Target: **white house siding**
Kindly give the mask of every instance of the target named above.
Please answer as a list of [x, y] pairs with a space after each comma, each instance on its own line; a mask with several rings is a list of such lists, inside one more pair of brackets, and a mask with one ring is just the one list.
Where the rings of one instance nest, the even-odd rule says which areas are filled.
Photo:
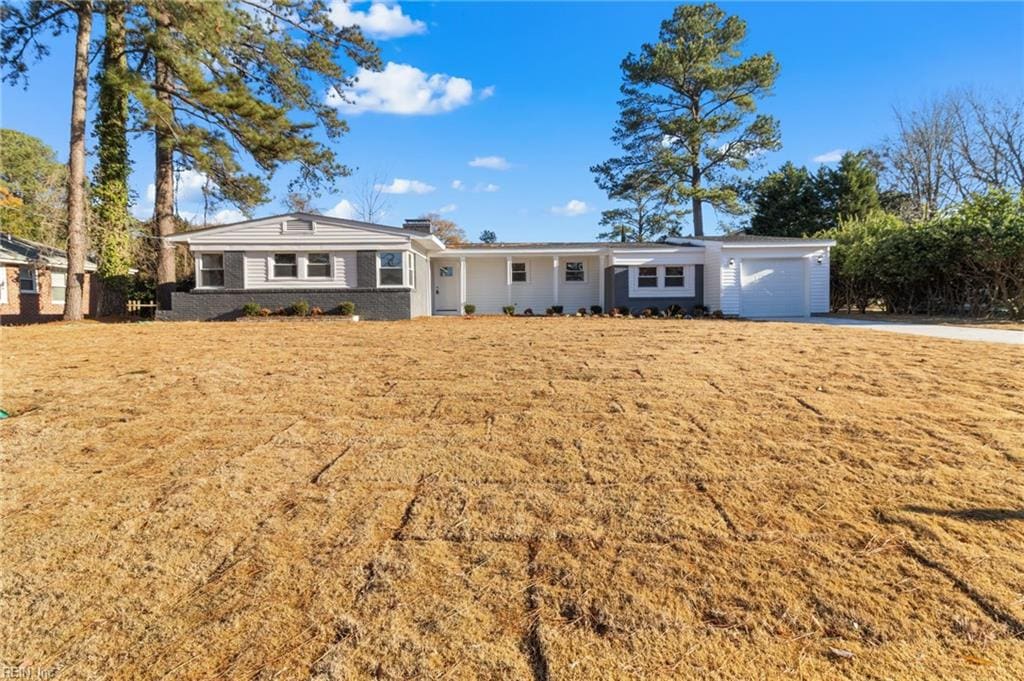
[[[812, 254], [810, 265], [810, 310], [811, 314], [827, 313], [831, 311], [830, 302], [830, 249], [826, 248]], [[822, 264], [817, 263], [817, 256], [822, 256]]]
[[288, 288], [303, 289], [326, 288], [324, 289], [352, 288], [356, 287], [356, 251], [331, 251], [332, 273], [331, 279], [305, 279], [305, 252], [297, 251], [293, 248], [281, 248], [276, 252], [298, 253], [298, 278], [290, 279], [270, 279], [269, 274], [269, 263], [274, 252], [262, 251], [248, 251], [244, 253], [245, 283], [246, 289], [284, 289]]
[[413, 253], [415, 260], [415, 286], [411, 293], [410, 310], [412, 317], [427, 316], [431, 314], [432, 299], [431, 276], [430, 260], [414, 246]]
[[[236, 229], [212, 230], [206, 233], [200, 232], [188, 237], [192, 250], [200, 251], [221, 250], [270, 250], [286, 248], [290, 251], [297, 249], [316, 250], [318, 246], [347, 247], [357, 250], [363, 248], [376, 250], [390, 246], [408, 246], [409, 238], [405, 235], [384, 230], [376, 230], [303, 220], [287, 220], [288, 230], [282, 231], [283, 220], [247, 224]], [[315, 222], [315, 229], [308, 228]]]
[[719, 258], [719, 266], [717, 270], [721, 274], [720, 285], [720, 310], [727, 315], [739, 315], [740, 299], [739, 270], [740, 262], [739, 258], [733, 257], [733, 264], [729, 264], [730, 256], [723, 253]]
[[[599, 299], [599, 277], [604, 275], [599, 269], [599, 257], [560, 256], [559, 265], [559, 304], [563, 306], [566, 313], [575, 313], [580, 307], [588, 310], [592, 305], [603, 304]], [[586, 281], [582, 283], [571, 283], [565, 282], [564, 272], [566, 261], [583, 261], [584, 265]]]
[[475, 305], [477, 313], [484, 314], [496, 314], [502, 312], [502, 307], [507, 304], [506, 261], [504, 257], [498, 258], [480, 257], [482, 258], [466, 258], [466, 303]]
[[722, 273], [721, 244], [709, 242], [705, 245], [704, 278], [703, 296], [704, 304], [710, 311], [722, 310], [721, 296], [723, 271]]

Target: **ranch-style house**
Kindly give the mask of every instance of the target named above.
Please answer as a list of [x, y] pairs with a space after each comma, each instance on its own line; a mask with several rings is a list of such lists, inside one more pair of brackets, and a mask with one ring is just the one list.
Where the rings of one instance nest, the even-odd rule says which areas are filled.
[[186, 244], [195, 261], [195, 286], [191, 291], [172, 293], [171, 309], [158, 311], [159, 318], [173, 320], [235, 319], [248, 301], [270, 309], [285, 307], [300, 299], [325, 310], [351, 300], [364, 319], [392, 320], [434, 315], [459, 315], [471, 303], [479, 314], [499, 314], [508, 306], [539, 313], [558, 305], [568, 312], [594, 307], [637, 309], [678, 305], [687, 311], [699, 306], [728, 315], [751, 317], [797, 317], [829, 312], [829, 253], [834, 241], [792, 238], [768, 238], [743, 235], [671, 239], [659, 243], [559, 242], [444, 245], [432, 232], [429, 220], [407, 220], [401, 228], [304, 213], [292, 213], [178, 233], [167, 240]]

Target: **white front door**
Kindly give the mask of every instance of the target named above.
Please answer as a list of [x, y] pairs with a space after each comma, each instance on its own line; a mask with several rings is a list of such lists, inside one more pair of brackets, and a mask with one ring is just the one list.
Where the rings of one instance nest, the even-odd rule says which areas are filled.
[[805, 258], [780, 258], [778, 259], [744, 259], [741, 264], [740, 314], [745, 317], [791, 317], [807, 315]]
[[459, 285], [459, 262], [455, 260], [431, 260], [432, 276], [432, 282], [434, 291], [433, 298], [433, 313], [438, 314], [459, 314], [459, 300], [460, 296]]

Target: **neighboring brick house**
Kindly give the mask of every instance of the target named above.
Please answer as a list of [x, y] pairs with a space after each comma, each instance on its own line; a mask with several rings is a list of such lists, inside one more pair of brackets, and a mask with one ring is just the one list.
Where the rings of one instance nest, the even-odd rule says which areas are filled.
[[[67, 279], [67, 261], [65, 251], [7, 234], [0, 234], [0, 265], [3, 275], [0, 279], [0, 324], [36, 323], [60, 319], [64, 312], [64, 302]], [[97, 264], [87, 259], [83, 290], [83, 301], [87, 314], [94, 315], [98, 304], [98, 287], [93, 280]]]

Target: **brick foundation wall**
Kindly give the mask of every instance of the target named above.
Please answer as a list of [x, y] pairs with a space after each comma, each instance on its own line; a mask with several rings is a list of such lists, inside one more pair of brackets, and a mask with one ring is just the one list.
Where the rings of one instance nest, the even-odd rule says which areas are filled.
[[356, 314], [367, 320], [393, 320], [410, 318], [410, 291], [406, 289], [290, 289], [234, 290], [176, 292], [172, 294], [172, 310], [157, 310], [157, 319], [172, 321], [196, 320], [200, 321], [237, 319], [241, 315], [242, 306], [249, 302], [254, 302], [263, 307], [273, 310], [287, 307], [300, 299], [308, 302], [311, 307], [319, 307], [326, 312], [335, 309], [342, 301], [350, 301], [356, 304]]
[[[52, 303], [50, 270], [37, 269], [37, 293], [24, 293], [19, 290], [19, 265], [1, 265], [7, 283], [7, 304], [0, 303], [0, 323], [9, 324], [35, 323], [58, 320], [62, 318], [64, 311], [64, 303]], [[86, 272], [84, 277], [83, 300], [87, 315], [96, 314], [96, 301], [92, 290], [98, 287], [98, 282], [93, 281], [95, 274]]]

